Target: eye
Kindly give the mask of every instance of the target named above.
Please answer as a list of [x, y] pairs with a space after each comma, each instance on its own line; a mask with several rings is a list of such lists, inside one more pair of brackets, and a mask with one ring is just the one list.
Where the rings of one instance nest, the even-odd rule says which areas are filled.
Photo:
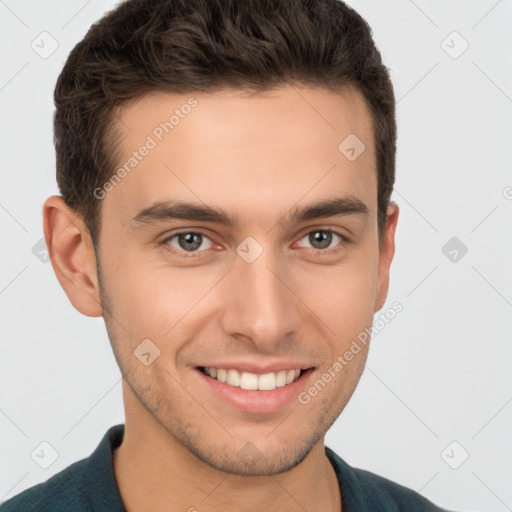
[[[306, 234], [301, 240], [307, 240], [307, 242], [311, 244], [311, 248], [319, 251], [328, 252], [334, 252], [328, 249], [333, 249], [337, 245], [341, 245], [345, 244], [349, 242], [348, 238], [341, 234], [336, 231], [324, 229], [317, 229]], [[333, 246], [330, 245], [337, 240], [338, 238], [338, 242]]]
[[[184, 231], [185, 232], [176, 233], [162, 241], [162, 245], [164, 245], [166, 249], [172, 252], [181, 253], [185, 257], [191, 256], [197, 252], [203, 252], [198, 250], [199, 248], [210, 249], [213, 243], [204, 233], [200, 232]], [[209, 242], [205, 248], [204, 243], [207, 239]], [[187, 253], [191, 253], [193, 254], [185, 254]]]
[[[184, 231], [175, 233], [163, 240], [161, 243], [165, 250], [184, 258], [194, 257], [199, 256], [208, 249], [212, 248], [214, 243], [206, 234], [200, 231]], [[308, 233], [299, 240], [305, 240], [310, 244], [310, 248], [319, 253], [329, 254], [337, 251], [336, 245], [344, 245], [349, 243], [349, 239], [337, 231], [326, 229], [316, 229]]]

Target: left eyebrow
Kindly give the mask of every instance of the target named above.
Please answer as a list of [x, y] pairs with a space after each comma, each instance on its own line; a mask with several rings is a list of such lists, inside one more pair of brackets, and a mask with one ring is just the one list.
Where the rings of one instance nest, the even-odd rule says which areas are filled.
[[367, 205], [358, 198], [351, 196], [345, 196], [343, 197], [327, 200], [299, 209], [292, 210], [285, 218], [285, 222], [299, 224], [306, 221], [322, 218], [337, 216], [360, 215], [366, 218], [370, 215], [370, 211]]
[[[220, 208], [213, 208], [206, 205], [179, 201], [159, 201], [139, 211], [132, 219], [132, 227], [145, 224], [151, 224], [172, 219], [177, 219], [218, 223], [231, 228], [240, 223], [236, 214], [231, 214]], [[292, 209], [284, 218], [285, 223], [294, 224], [299, 224], [313, 219], [337, 216], [358, 215], [369, 217], [370, 209], [359, 199], [353, 196], [345, 196], [323, 201], [297, 209]]]

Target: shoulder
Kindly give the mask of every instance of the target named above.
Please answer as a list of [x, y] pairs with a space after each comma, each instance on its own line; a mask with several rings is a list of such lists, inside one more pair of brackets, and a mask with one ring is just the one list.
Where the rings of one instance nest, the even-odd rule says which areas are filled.
[[416, 512], [447, 512], [446, 510], [433, 503], [419, 493], [397, 483], [385, 478], [365, 470], [353, 468], [355, 475], [365, 492], [370, 492], [377, 496], [384, 495], [389, 504], [397, 507], [390, 509], [402, 512], [413, 510]]
[[124, 433], [124, 423], [109, 428], [96, 448], [90, 456], [73, 463], [44, 482], [35, 485], [27, 489], [10, 499], [0, 504], [0, 512], [77, 512], [96, 511], [125, 512], [115, 478], [112, 461], [112, 452], [122, 441]]
[[86, 497], [82, 495], [81, 489], [83, 489], [84, 471], [87, 459], [83, 459], [74, 463], [45, 481], [29, 488], [10, 499], [0, 504], [0, 512], [29, 512], [33, 511], [48, 512], [55, 512], [73, 510], [77, 511], [84, 510], [84, 501]]
[[326, 454], [333, 465], [338, 477], [344, 500], [349, 510], [378, 510], [384, 512], [409, 512], [413, 510], [417, 512], [448, 512], [447, 510], [433, 503], [417, 492], [383, 477], [368, 471], [350, 466], [333, 451], [326, 446]]

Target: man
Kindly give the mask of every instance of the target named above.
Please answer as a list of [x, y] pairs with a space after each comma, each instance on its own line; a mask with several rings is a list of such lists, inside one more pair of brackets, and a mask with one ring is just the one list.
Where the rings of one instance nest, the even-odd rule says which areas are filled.
[[174, 511], [257, 510], [274, 511], [431, 511], [442, 510], [415, 492], [376, 475], [351, 467], [324, 445], [325, 434], [347, 404], [364, 369], [369, 343], [363, 336], [386, 301], [399, 209], [390, 199], [394, 182], [396, 137], [394, 90], [365, 20], [338, 0], [127, 0], [95, 24], [70, 55], [55, 87], [55, 140], [57, 157], [57, 179], [62, 196], [50, 196], [43, 208], [45, 236], [57, 278], [75, 308], [86, 316], [103, 316], [122, 376], [126, 423], [109, 429], [94, 454], [2, 504], [1, 511]]

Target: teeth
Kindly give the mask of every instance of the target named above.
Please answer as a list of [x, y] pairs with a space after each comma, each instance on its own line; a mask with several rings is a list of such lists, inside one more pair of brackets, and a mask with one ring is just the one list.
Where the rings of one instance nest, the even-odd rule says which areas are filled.
[[273, 373], [267, 373], [259, 376], [258, 389], [261, 390], [272, 390], [276, 388], [276, 378], [275, 373], [271, 372]]
[[290, 384], [295, 378], [295, 370], [288, 370], [286, 376], [286, 384]]
[[241, 373], [235, 369], [220, 369], [205, 367], [204, 372], [211, 377], [219, 381], [235, 387], [239, 387], [245, 390], [272, 390], [278, 387], [282, 387], [291, 383], [297, 379], [300, 375], [301, 369], [283, 370], [259, 375], [245, 371]]
[[240, 382], [240, 387], [245, 390], [257, 390], [258, 388], [258, 376], [247, 372], [243, 372], [241, 375]]
[[240, 385], [240, 375], [238, 371], [234, 369], [229, 369], [227, 372], [227, 384], [232, 385], [230, 386], [235, 386], [239, 387]]
[[286, 379], [287, 372], [284, 370], [283, 370], [276, 373], [276, 387], [281, 387], [286, 385], [287, 384]]

